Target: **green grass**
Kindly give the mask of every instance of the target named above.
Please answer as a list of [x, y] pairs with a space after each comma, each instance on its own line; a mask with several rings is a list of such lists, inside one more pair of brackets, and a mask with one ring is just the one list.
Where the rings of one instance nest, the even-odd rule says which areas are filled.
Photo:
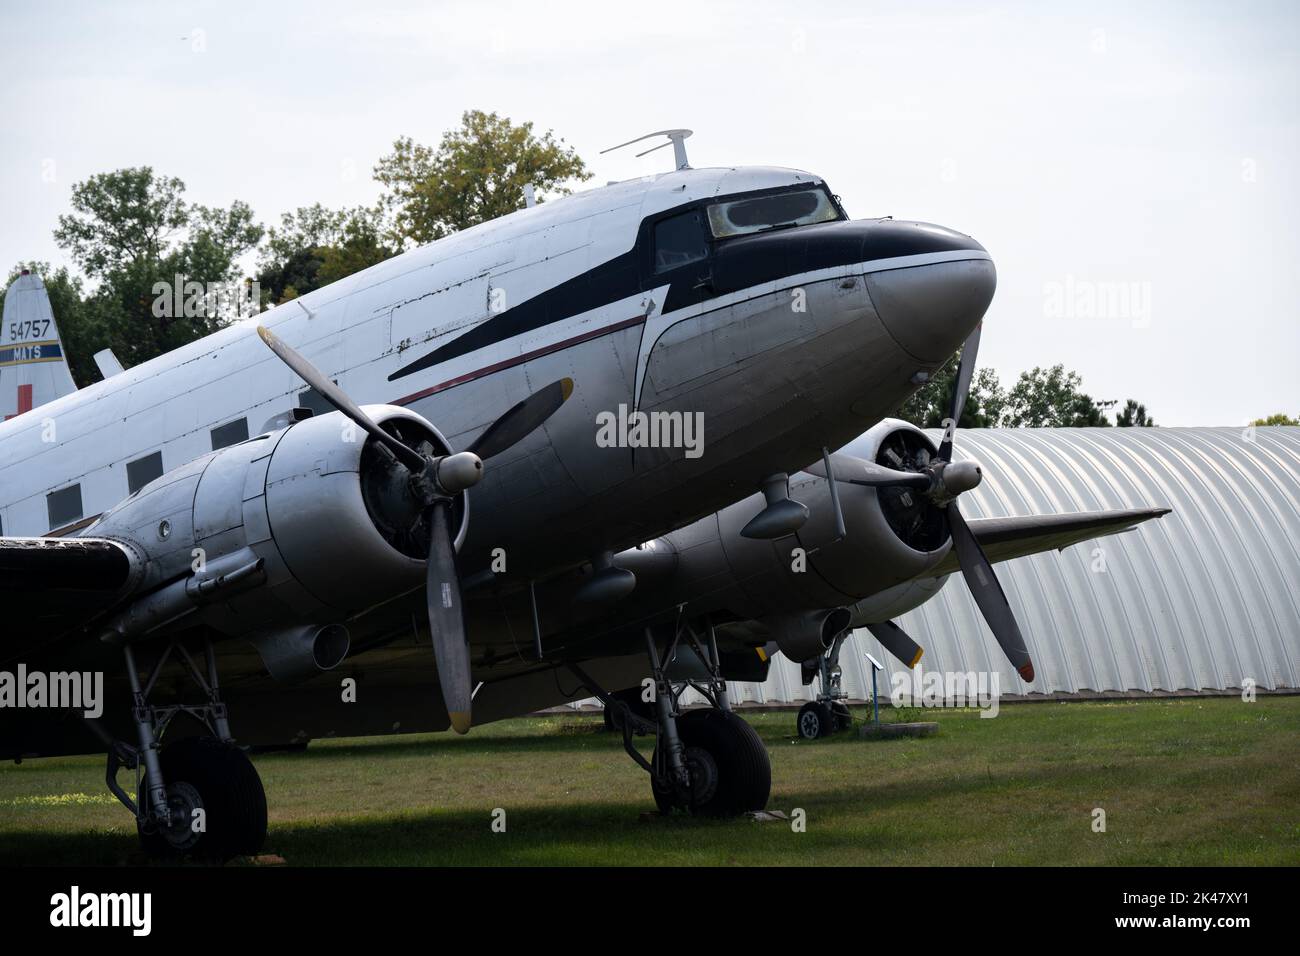
[[[796, 740], [792, 711], [747, 715], [771, 751], [773, 782], [770, 809], [806, 811], [806, 833], [779, 822], [642, 819], [653, 806], [646, 774], [625, 757], [616, 738], [601, 732], [599, 718], [573, 716], [512, 720], [475, 729], [467, 738], [433, 735], [316, 742], [305, 753], [255, 757], [266, 788], [271, 818], [266, 850], [299, 865], [623, 864], [752, 865], [774, 864], [1145, 865], [1300, 864], [1300, 697], [1266, 697], [1253, 704], [1220, 698], [1004, 706], [998, 719], [981, 719], [973, 712], [926, 712], [943, 725], [937, 737], [866, 743], [851, 733], [817, 743]], [[132, 822], [102, 789], [102, 758], [36, 760], [0, 769], [0, 863], [140, 863]], [[490, 830], [494, 807], [506, 810], [506, 833]], [[1092, 810], [1106, 810], [1107, 833], [1092, 832]]]

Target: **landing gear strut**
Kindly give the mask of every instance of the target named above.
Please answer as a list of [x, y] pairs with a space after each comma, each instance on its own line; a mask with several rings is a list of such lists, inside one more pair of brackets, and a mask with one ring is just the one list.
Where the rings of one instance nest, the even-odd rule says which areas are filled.
[[[158, 856], [181, 856], [224, 862], [234, 856], [256, 854], [266, 837], [267, 814], [264, 790], [255, 768], [231, 737], [225, 704], [221, 701], [215, 656], [210, 640], [204, 639], [206, 676], [179, 640], [170, 641], [142, 685], [132, 645], [123, 645], [123, 654], [132, 693], [137, 745], [113, 739], [93, 720], [88, 725], [105, 740], [108, 750], [106, 774], [107, 787], [135, 818], [145, 852]], [[155, 706], [148, 700], [163, 670], [175, 654], [204, 695], [203, 703]], [[210, 736], [184, 738], [162, 747], [160, 742], [171, 720], [181, 712], [196, 718], [208, 729]], [[116, 780], [122, 767], [136, 772], [136, 800], [132, 799]]]
[[[647, 626], [645, 636], [654, 687], [655, 720], [639, 717], [626, 703], [601, 690], [577, 664], [569, 667], [613, 712], [612, 725], [622, 731], [624, 748], [633, 760], [650, 774], [653, 796], [661, 814], [682, 810], [701, 816], [726, 817], [764, 809], [770, 792], [771, 774], [768, 753], [751, 725], [731, 711], [712, 627], [703, 640], [687, 622], [679, 625], [661, 657], [653, 630]], [[705, 677], [672, 681], [667, 672], [683, 640], [705, 666]], [[679, 699], [687, 688], [694, 688], [709, 701], [709, 708], [682, 712]], [[638, 730], [656, 735], [656, 745], [649, 761], [632, 745], [633, 736]]]
[[850, 632], [846, 630], [837, 636], [824, 653], [812, 661], [805, 661], [802, 666], [806, 678], [804, 682], [809, 684], [814, 675], [820, 678], [820, 691], [815, 701], [808, 702], [801, 708], [797, 720], [798, 735], [806, 739], [814, 739], [831, 735], [852, 726], [851, 713], [846, 702], [848, 696], [842, 687], [842, 670], [839, 664], [840, 651]]

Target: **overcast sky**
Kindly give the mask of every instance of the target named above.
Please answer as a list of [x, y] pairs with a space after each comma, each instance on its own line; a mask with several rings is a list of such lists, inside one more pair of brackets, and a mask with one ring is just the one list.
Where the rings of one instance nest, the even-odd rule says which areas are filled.
[[1078, 371], [1094, 397], [1144, 400], [1160, 425], [1238, 424], [1272, 412], [1300, 413], [1300, 241], [1296, 230], [1300, 5], [1291, 2], [1157, 3], [792, 2], [591, 4], [283, 2], [251, 4], [6, 4], [1, 95], [5, 113], [0, 269], [30, 258], [67, 262], [50, 235], [74, 183], [98, 172], [140, 164], [185, 180], [190, 200], [212, 205], [245, 199], [266, 224], [299, 205], [371, 203], [379, 194], [370, 168], [401, 134], [432, 145], [469, 107], [495, 111], [551, 129], [577, 148], [602, 183], [667, 168], [669, 149], [636, 160], [630, 150], [599, 157], [598, 150], [654, 129], [687, 125], [691, 165], [771, 164], [804, 168], [825, 177], [855, 218], [884, 215], [942, 223], [979, 238], [996, 259], [1000, 286], [987, 318], [980, 356], [1008, 385], [1023, 368], [1060, 362]]

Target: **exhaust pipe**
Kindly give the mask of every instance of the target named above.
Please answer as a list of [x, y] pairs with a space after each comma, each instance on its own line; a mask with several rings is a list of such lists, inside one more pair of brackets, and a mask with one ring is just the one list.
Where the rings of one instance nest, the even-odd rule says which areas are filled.
[[851, 625], [851, 613], [846, 607], [813, 610], [773, 615], [763, 619], [763, 623], [768, 629], [782, 652], [792, 661], [801, 662], [818, 657], [831, 645], [835, 637]]
[[310, 625], [265, 633], [251, 638], [271, 676], [282, 682], [301, 681], [334, 668], [345, 659], [350, 648], [350, 635], [348, 629], [340, 624]]

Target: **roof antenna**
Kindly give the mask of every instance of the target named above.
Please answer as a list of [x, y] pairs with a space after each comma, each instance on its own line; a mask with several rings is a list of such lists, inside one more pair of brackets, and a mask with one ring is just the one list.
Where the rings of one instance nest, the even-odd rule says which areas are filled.
[[683, 141], [694, 133], [689, 129], [670, 129], [650, 133], [610, 148], [600, 151], [600, 155], [658, 136], [666, 136], [669, 141], [636, 154], [638, 158], [652, 152], [672, 144], [674, 150], [675, 168], [679, 170], [690, 168]]

